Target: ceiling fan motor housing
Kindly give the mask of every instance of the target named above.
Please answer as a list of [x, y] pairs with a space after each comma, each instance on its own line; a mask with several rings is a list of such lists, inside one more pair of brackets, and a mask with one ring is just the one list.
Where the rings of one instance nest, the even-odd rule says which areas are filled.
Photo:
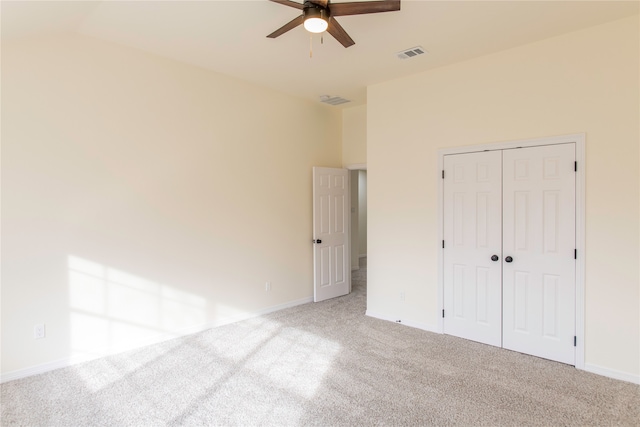
[[329, 9], [316, 4], [309, 1], [305, 1], [304, 5], [303, 14], [305, 20], [312, 18], [319, 18], [328, 21], [330, 16], [329, 15]]

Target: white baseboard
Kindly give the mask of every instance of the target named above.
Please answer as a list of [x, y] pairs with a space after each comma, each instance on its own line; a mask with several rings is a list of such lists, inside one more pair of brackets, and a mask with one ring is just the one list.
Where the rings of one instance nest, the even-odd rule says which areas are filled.
[[245, 313], [241, 315], [230, 317], [225, 318], [215, 322], [210, 326], [204, 329], [210, 329], [215, 327], [222, 326], [228, 324], [234, 323], [274, 312], [304, 304], [313, 302], [313, 297], [304, 298], [273, 306], [268, 307], [254, 312], [249, 313]]
[[436, 326], [404, 319], [399, 319], [378, 313], [367, 310], [365, 314], [370, 317], [388, 321], [415, 328], [423, 330], [430, 332], [439, 333]]
[[192, 326], [181, 330], [174, 334], [167, 334], [157, 335], [137, 344], [136, 346], [125, 348], [109, 348], [98, 351], [96, 356], [68, 357], [45, 363], [1, 374], [0, 377], [0, 383], [3, 383], [24, 378], [89, 361], [128, 351], [169, 340], [193, 334], [217, 327], [245, 320], [300, 305], [313, 302], [313, 297], [308, 297], [269, 307], [253, 312], [225, 318], [214, 321]]
[[365, 315], [382, 320], [384, 320], [394, 322], [398, 322], [396, 321], [400, 319], [393, 318], [387, 315], [383, 315], [379, 313], [373, 312], [370, 310], [366, 310]]
[[[69, 357], [5, 373], [0, 375], [0, 383], [12, 381], [70, 366], [91, 360], [139, 348], [183, 336], [189, 335], [213, 328], [256, 317], [296, 306], [313, 302], [313, 297], [308, 297], [269, 307], [253, 312], [226, 318], [182, 330], [178, 335], [164, 335], [151, 338], [138, 346], [124, 349], [107, 349], [105, 356], [91, 357]], [[607, 377], [640, 385], [640, 375], [616, 370], [585, 362], [584, 371]], [[371, 317], [435, 333], [439, 333], [437, 326], [409, 320], [400, 319], [367, 310], [365, 314]]]
[[603, 376], [636, 384], [640, 384], [640, 375], [637, 375], [626, 372], [619, 371], [614, 369], [604, 367], [589, 363], [585, 363], [584, 368], [585, 371]]
[[70, 357], [62, 359], [26, 368], [5, 373], [0, 376], [0, 383], [3, 383], [51, 371], [72, 365]]

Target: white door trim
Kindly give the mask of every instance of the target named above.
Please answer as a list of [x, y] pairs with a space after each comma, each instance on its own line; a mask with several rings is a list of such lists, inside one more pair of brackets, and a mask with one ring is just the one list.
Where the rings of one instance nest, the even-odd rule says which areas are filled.
[[365, 162], [364, 164], [354, 164], [346, 165], [345, 168], [349, 170], [367, 170], [367, 166]]
[[[584, 309], [585, 303], [585, 157], [585, 133], [559, 136], [494, 143], [439, 149], [437, 157], [438, 205], [438, 262], [438, 313], [441, 313], [444, 307], [444, 259], [442, 245], [444, 237], [444, 189], [442, 175], [445, 155], [517, 148], [568, 143], [575, 143], [576, 149], [576, 159], [578, 166], [576, 176], [576, 247], [577, 251], [576, 272], [576, 333], [577, 339], [575, 365], [577, 369], [585, 370], [585, 345], [584, 341], [585, 313]], [[444, 333], [444, 324], [443, 319], [439, 314], [437, 332]]]

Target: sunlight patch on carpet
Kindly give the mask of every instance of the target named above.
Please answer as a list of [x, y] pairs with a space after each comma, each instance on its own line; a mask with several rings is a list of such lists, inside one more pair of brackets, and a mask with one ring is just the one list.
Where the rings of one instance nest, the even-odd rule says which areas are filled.
[[341, 349], [340, 344], [306, 331], [294, 328], [283, 328], [279, 334], [270, 340], [253, 356], [246, 367], [267, 378], [275, 387], [284, 388], [306, 398], [312, 398], [321, 384], [335, 357]]

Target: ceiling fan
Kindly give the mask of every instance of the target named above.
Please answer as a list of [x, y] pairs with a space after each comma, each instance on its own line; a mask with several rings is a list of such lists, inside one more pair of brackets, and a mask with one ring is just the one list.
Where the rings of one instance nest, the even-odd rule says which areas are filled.
[[302, 14], [267, 36], [269, 38], [275, 38], [302, 24], [303, 24], [306, 30], [313, 33], [320, 33], [327, 31], [346, 48], [356, 44], [348, 34], [340, 24], [336, 21], [335, 16], [340, 16], [387, 12], [400, 10], [400, 0], [381, 0], [337, 3], [333, 3], [329, 0], [305, 0], [303, 4], [289, 0], [270, 0], [270, 1], [302, 10]]

